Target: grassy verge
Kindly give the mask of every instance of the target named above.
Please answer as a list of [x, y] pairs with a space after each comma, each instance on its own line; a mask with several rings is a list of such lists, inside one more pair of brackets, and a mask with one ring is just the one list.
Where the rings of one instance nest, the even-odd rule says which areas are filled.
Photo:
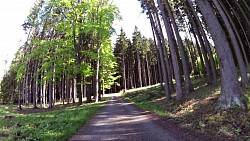
[[106, 102], [102, 103], [96, 104], [87, 104], [80, 106], [65, 108], [58, 110], [51, 111], [39, 113], [29, 114], [22, 114], [15, 112], [16, 106], [10, 105], [0, 105], [0, 140], [16, 140], [33, 140], [56, 141], [64, 141], [76, 133], [78, 129], [82, 127], [89, 119], [95, 115], [97, 111], [101, 109], [105, 104]]
[[[183, 127], [212, 136], [225, 136], [229, 138], [240, 140], [250, 139], [250, 112], [246, 112], [238, 109], [237, 110], [231, 109], [227, 111], [215, 111], [216, 102], [219, 96], [220, 92], [220, 86], [208, 86], [204, 85], [204, 81], [200, 80], [195, 80], [194, 83], [195, 91], [186, 96], [184, 100], [180, 102], [178, 102], [172, 99], [166, 104], [166, 99], [164, 95], [164, 92], [160, 90], [160, 86], [150, 87], [138, 90], [128, 90], [122, 97], [130, 102], [134, 103], [140, 107], [146, 110], [152, 111], [159, 115], [165, 117], [169, 121], [171, 121]], [[250, 99], [250, 90], [245, 89], [244, 92], [246, 96]], [[250, 103], [248, 106], [250, 107]]]

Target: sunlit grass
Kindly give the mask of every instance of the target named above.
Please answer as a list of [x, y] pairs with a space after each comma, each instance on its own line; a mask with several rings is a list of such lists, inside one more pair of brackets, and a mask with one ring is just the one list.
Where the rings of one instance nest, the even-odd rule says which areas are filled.
[[[0, 140], [33, 140], [56, 141], [65, 141], [74, 134], [75, 134], [77, 130], [83, 126], [89, 119], [95, 115], [97, 111], [101, 109], [106, 103], [100, 103], [98, 104], [92, 104], [84, 105], [77, 107], [66, 108], [59, 110], [57, 110], [46, 112], [31, 114], [21, 114], [13, 112], [16, 107], [12, 105], [0, 105]], [[13, 119], [5, 119], [6, 116], [13, 116]]]

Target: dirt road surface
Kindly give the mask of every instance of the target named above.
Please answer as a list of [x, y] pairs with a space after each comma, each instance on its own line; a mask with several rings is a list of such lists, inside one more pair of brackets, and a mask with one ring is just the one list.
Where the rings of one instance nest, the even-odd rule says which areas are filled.
[[158, 116], [152, 115], [152, 113], [142, 110], [138, 108], [134, 105], [123, 101], [118, 98], [119, 97], [114, 96], [110, 102], [88, 123], [82, 128], [78, 132], [78, 133], [70, 138], [69, 141], [172, 141], [195, 140], [211, 140], [207, 138], [194, 137], [196, 135], [191, 135], [183, 130], [179, 129], [174, 125], [165, 124]]

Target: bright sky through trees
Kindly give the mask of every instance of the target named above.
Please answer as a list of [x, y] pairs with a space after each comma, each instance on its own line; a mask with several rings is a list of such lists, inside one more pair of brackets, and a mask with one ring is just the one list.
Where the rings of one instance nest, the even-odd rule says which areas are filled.
[[[18, 49], [25, 41], [27, 36], [23, 30], [22, 25], [26, 18], [29, 13], [30, 9], [35, 1], [36, 0], [1, 0], [0, 5], [0, 20], [1, 18], [0, 27], [0, 80], [4, 73], [4, 71], [8, 69], [10, 63], [13, 58], [15, 53]], [[119, 7], [122, 17], [122, 21], [115, 21], [114, 27], [118, 35], [122, 26], [128, 37], [131, 37], [136, 24], [141, 31], [143, 36], [144, 34], [147, 38], [152, 36], [150, 25], [148, 19], [146, 19], [146, 15], [141, 13], [142, 9], [141, 10], [140, 3], [136, 0], [113, 0], [113, 4], [117, 5]], [[117, 36], [112, 36], [113, 43], [116, 37]]]
[[[29, 11], [34, 2], [34, 0], [1, 0], [0, 3], [0, 20], [1, 18], [0, 25], [0, 78], [1, 78], [4, 72], [8, 67], [11, 62], [12, 58], [13, 58], [15, 53], [20, 46], [24, 43], [25, 39], [25, 33], [22, 29], [22, 26], [21, 26], [29, 13]], [[7, 65], [5, 65], [5, 64], [7, 60]]]

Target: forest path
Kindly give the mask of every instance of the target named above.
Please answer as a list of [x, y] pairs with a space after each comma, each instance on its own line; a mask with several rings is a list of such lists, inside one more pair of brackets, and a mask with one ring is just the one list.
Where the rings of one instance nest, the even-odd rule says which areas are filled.
[[[76, 135], [73, 136], [68, 140], [73, 141], [98, 141], [107, 140], [112, 141], [116, 140], [131, 141], [174, 141], [185, 140], [182, 138], [180, 138], [179, 133], [171, 133], [162, 126], [155, 121], [160, 119], [156, 116], [152, 116], [152, 113], [144, 111], [138, 108], [132, 104], [120, 100], [117, 96], [113, 96], [110, 102], [88, 123], [82, 128], [78, 131]], [[171, 130], [171, 127], [167, 127]]]

